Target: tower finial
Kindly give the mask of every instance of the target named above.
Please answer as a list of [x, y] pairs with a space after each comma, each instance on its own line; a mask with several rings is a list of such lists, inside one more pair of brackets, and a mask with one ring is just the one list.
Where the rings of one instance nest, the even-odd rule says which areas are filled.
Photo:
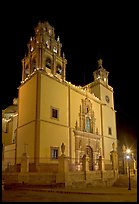
[[60, 37], [58, 35], [57, 39], [58, 43], [60, 41]]
[[97, 62], [98, 62], [98, 68], [101, 68], [102, 66], [102, 62], [104, 61], [100, 58]]

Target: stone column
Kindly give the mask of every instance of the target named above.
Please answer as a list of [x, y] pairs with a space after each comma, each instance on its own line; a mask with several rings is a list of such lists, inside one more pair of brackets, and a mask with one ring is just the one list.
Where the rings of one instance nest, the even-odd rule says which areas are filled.
[[65, 156], [64, 152], [65, 150], [65, 146], [63, 142], [61, 146], [61, 151], [62, 153], [60, 157], [58, 159], [58, 172], [56, 176], [56, 183], [60, 183], [65, 184], [66, 187], [68, 184], [68, 180], [69, 164], [69, 158]]
[[89, 156], [88, 155], [84, 155], [83, 158], [83, 171], [89, 171]]
[[64, 155], [61, 155], [58, 159], [59, 164], [58, 168], [58, 172], [61, 173], [67, 173], [69, 170], [68, 162], [68, 158]]
[[118, 158], [117, 151], [111, 151], [111, 155], [112, 165], [112, 169], [114, 170], [118, 170]]
[[21, 160], [21, 170], [22, 174], [24, 172], [29, 172], [29, 156], [28, 158], [27, 153], [23, 153]]
[[22, 157], [21, 158], [21, 171], [18, 175], [18, 182], [21, 183], [28, 183], [29, 181], [29, 158], [27, 154], [28, 153], [23, 153]]
[[102, 172], [103, 171], [105, 170], [104, 159], [102, 156], [99, 156], [99, 168]]
[[112, 146], [113, 149], [110, 153], [110, 155], [112, 163], [112, 169], [115, 170], [113, 171], [118, 170], [118, 153], [117, 153], [115, 144], [113, 141]]
[[61, 155], [58, 159], [58, 172], [56, 176], [56, 183], [60, 183], [65, 184], [66, 187], [68, 184], [68, 179], [69, 165], [69, 161], [68, 157], [64, 156], [66, 155]]
[[87, 172], [89, 172], [89, 156], [88, 155], [84, 155], [83, 158], [83, 169], [84, 175], [84, 179], [87, 180]]

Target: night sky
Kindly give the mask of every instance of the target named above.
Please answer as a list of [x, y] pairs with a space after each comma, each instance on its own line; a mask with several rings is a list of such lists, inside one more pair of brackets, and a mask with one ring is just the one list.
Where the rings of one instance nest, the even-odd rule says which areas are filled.
[[[18, 90], [17, 89], [20, 84], [22, 73], [21, 61], [27, 51], [27, 44], [31, 36], [34, 36], [34, 29], [38, 22], [48, 21], [55, 29], [56, 39], [58, 35], [62, 44], [62, 51], [64, 51], [67, 62], [67, 80], [76, 85], [84, 85], [90, 83], [93, 79], [93, 73], [96, 69], [97, 61], [100, 57], [103, 59], [103, 66], [109, 73], [109, 85], [113, 87], [114, 91], [114, 96], [117, 124], [117, 134], [120, 145], [124, 144], [136, 150], [137, 136], [137, 96], [138, 78], [137, 47], [137, 27], [136, 23], [137, 19], [136, 5], [127, 2], [122, 4], [116, 0], [114, 4], [112, 1], [96, 1], [98, 3], [93, 3], [94, 1], [85, 1], [78, 3], [75, 1], [56, 1], [44, 1], [21, 1], [14, 3], [10, 1], [7, 5], [3, 5], [4, 16], [1, 26], [1, 31], [3, 35], [3, 54], [4, 67], [0, 69], [3, 71], [2, 100], [2, 109], [3, 109], [12, 104], [13, 97], [17, 97]], [[108, 2], [105, 4], [101, 2]]]

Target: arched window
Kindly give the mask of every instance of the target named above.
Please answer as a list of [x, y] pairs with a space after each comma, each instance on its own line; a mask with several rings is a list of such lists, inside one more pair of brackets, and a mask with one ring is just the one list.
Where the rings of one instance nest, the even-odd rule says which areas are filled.
[[91, 130], [90, 118], [88, 117], [86, 117], [85, 126], [85, 130], [88, 132], [92, 131]]
[[25, 79], [29, 74], [29, 69], [28, 65], [26, 65], [25, 70]]
[[52, 59], [48, 58], [47, 57], [46, 62], [45, 64], [47, 68], [51, 69], [51, 60]]
[[62, 73], [62, 68], [60, 64], [57, 64], [56, 70], [56, 74], [57, 73], [61, 75]]
[[35, 57], [32, 61], [32, 70], [34, 71], [35, 68], [36, 70], [36, 60]]

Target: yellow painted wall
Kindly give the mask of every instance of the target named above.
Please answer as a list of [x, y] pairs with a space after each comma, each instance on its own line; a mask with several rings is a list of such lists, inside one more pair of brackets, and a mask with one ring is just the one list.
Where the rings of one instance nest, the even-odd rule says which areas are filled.
[[9, 144], [11, 145], [6, 145], [4, 148], [4, 168], [8, 168], [7, 167], [8, 162], [10, 165], [14, 165], [15, 163], [15, 144]]
[[101, 94], [101, 100], [105, 103], [107, 103], [105, 99], [105, 97], [107, 94], [110, 100], [108, 104], [109, 106], [113, 108], [114, 106], [113, 96], [113, 92], [109, 90], [105, 87], [103, 85], [99, 86], [102, 88], [100, 88]]
[[[114, 101], [113, 92], [114, 91], [110, 90], [103, 85], [101, 84], [99, 84], [95, 86], [91, 89], [95, 92], [96, 97], [97, 95], [105, 105], [102, 105], [102, 130], [101, 134], [103, 135], [104, 141], [104, 156], [106, 160], [108, 160], [110, 159], [109, 155], [112, 147], [112, 143], [114, 142], [117, 143], [116, 137], [117, 139], [116, 124], [116, 117], [114, 109]], [[109, 135], [108, 132], [108, 127], [110, 127], [112, 131], [112, 135]], [[107, 95], [108, 95], [110, 99], [109, 103], [107, 103], [105, 97]], [[99, 120], [98, 118], [97, 122]], [[101, 116], [100, 119], [101, 121]]]
[[37, 85], [37, 75], [35, 74], [36, 75], [32, 76], [30, 80], [29, 80], [19, 87], [19, 111], [18, 127], [17, 132], [17, 164], [21, 159], [21, 157], [24, 151], [24, 143], [27, 144], [28, 144], [28, 153], [30, 158], [30, 162], [34, 162], [33, 161], [32, 157], [34, 157], [34, 151], [35, 143], [34, 145], [35, 139], [35, 125], [36, 113], [36, 109]]
[[116, 141], [111, 138], [105, 137], [104, 141], [105, 153], [105, 160], [110, 160], [110, 152], [114, 149], [112, 147], [112, 143]]
[[98, 84], [93, 87], [92, 88], [92, 92], [94, 92], [95, 96], [96, 96], [104, 103], [106, 103], [105, 96], [108, 95], [110, 99], [109, 106], [114, 108], [114, 105], [113, 92], [107, 88], [103, 85], [102, 84]]
[[[105, 159], [109, 159], [109, 154], [112, 149], [112, 144], [114, 141], [117, 146], [117, 142], [116, 138], [117, 138], [116, 126], [116, 122], [115, 111], [114, 111], [107, 106], [102, 106], [103, 116], [103, 130], [104, 140], [104, 144], [105, 150], [104, 148], [105, 154], [104, 152], [105, 156]], [[110, 127], [112, 131], [112, 135], [109, 135], [108, 132], [108, 127]]]
[[91, 88], [91, 92], [95, 94], [94, 95], [100, 99], [100, 93], [101, 95], [100, 90], [100, 86], [96, 85]]
[[8, 125], [7, 132], [3, 132], [2, 130], [2, 144], [7, 145], [11, 144], [12, 142], [12, 137], [13, 125], [13, 121], [9, 121], [7, 125]]
[[79, 116], [80, 110], [81, 100], [86, 98], [84, 97], [86, 96], [84, 96], [77, 92], [71, 89], [70, 90], [70, 115], [71, 121], [70, 123], [72, 128], [75, 128], [76, 123], [76, 119], [77, 121], [79, 126]]
[[37, 76], [36, 73], [33, 77], [24, 84], [19, 87], [19, 105], [19, 114], [18, 125], [19, 127], [28, 123], [34, 120], [35, 120], [36, 116], [36, 100], [37, 80]]
[[116, 138], [116, 124], [115, 111], [114, 111], [107, 106], [102, 106], [103, 116], [103, 133], [104, 135], [108, 135], [108, 127], [111, 127], [112, 129], [112, 137], [115, 138]]
[[55, 124], [56, 123], [44, 122], [46, 121], [41, 121], [40, 128], [40, 136], [41, 134], [40, 141], [40, 157], [43, 158], [39, 161], [45, 162], [48, 161], [51, 155], [50, 154], [50, 147], [59, 147], [59, 157], [61, 154], [61, 145], [63, 141], [65, 145], [65, 155], [68, 156], [69, 136], [68, 138], [68, 128], [64, 126]]
[[[59, 152], [61, 155], [61, 151], [60, 148], [63, 141], [66, 147], [65, 152], [67, 156], [69, 155], [68, 150], [69, 142], [68, 119], [68, 87], [63, 85], [50, 77], [45, 75], [41, 75], [41, 82], [40, 103], [40, 122], [41, 120], [40, 127], [40, 157], [45, 158], [50, 158], [50, 146], [59, 147]], [[51, 117], [51, 109], [52, 107], [58, 109], [59, 118], [57, 119]], [[44, 158], [42, 162], [46, 161], [45, 160]]]
[[27, 152], [29, 156], [29, 161], [31, 162], [35, 161], [33, 160], [34, 154], [34, 147], [35, 143], [34, 145], [35, 139], [35, 123], [34, 121], [18, 129], [17, 135], [18, 133], [17, 142], [17, 163], [19, 162], [20, 164], [22, 154], [24, 153], [24, 144], [28, 144], [27, 148]]
[[[41, 75], [41, 88], [40, 113], [40, 119], [45, 121], [54, 122], [58, 124], [62, 124], [63, 125], [68, 126], [68, 87], [66, 86], [64, 86], [60, 83], [49, 77], [45, 75]], [[59, 119], [57, 120], [52, 119], [51, 116], [51, 107], [57, 108], [59, 111]]]

